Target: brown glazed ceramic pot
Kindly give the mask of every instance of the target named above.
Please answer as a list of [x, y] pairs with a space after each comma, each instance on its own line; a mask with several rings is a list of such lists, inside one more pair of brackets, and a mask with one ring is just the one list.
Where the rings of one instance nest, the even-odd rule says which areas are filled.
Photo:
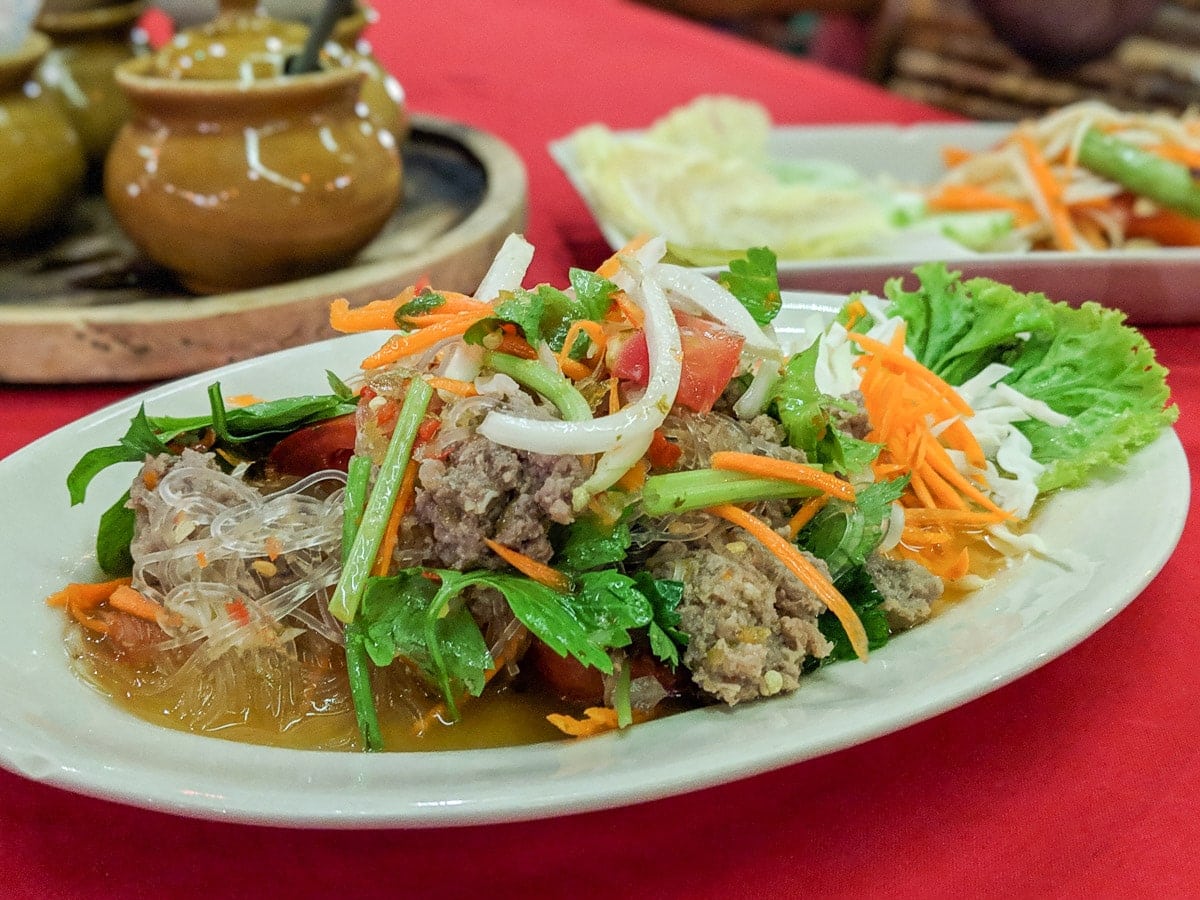
[[142, 0], [136, 2], [104, 5], [97, 8], [69, 8], [47, 4], [38, 18], [38, 29], [50, 36], [53, 46], [43, 61], [38, 76], [43, 85], [56, 96], [83, 143], [88, 160], [97, 172], [114, 137], [129, 115], [129, 105], [114, 79], [114, 69], [146, 49], [134, 40], [134, 25], [147, 4]]
[[50, 48], [49, 38], [34, 31], [14, 54], [0, 55], [0, 240], [5, 242], [33, 235], [48, 228], [71, 206], [81, 189], [85, 171], [84, 155], [78, 135], [57, 103], [33, 79], [34, 70]]
[[392, 132], [398, 143], [403, 143], [410, 131], [403, 87], [377, 61], [370, 46], [362, 37], [364, 30], [379, 15], [372, 9], [356, 4], [353, 12], [341, 18], [335, 26], [330, 44], [326, 48], [326, 53], [337, 59], [341, 65], [360, 68], [366, 75], [361, 100], [373, 121]]
[[290, 280], [343, 266], [380, 231], [401, 196], [401, 164], [393, 136], [356, 113], [363, 74], [357, 70], [336, 68], [308, 74], [245, 82], [172, 80], [152, 76], [153, 59], [135, 60], [119, 68], [116, 77], [132, 103], [133, 116], [114, 141], [105, 169], [105, 196], [120, 226], [151, 259], [176, 272], [186, 287], [197, 293], [227, 292]]

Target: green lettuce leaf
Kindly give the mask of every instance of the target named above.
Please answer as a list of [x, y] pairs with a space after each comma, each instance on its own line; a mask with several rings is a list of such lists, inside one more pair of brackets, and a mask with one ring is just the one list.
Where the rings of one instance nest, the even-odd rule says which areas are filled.
[[1153, 350], [1143, 335], [1124, 324], [1125, 314], [1088, 302], [1077, 308], [983, 278], [965, 280], [939, 263], [916, 268], [920, 286], [906, 292], [898, 279], [887, 283], [886, 292], [892, 303], [890, 311], [908, 322], [907, 343], [918, 360], [952, 384], [961, 384], [994, 361], [1013, 367], [1003, 382], [1072, 419], [1066, 426], [1056, 426], [1033, 420], [1016, 423], [1033, 445], [1032, 456], [1047, 467], [1037, 483], [1041, 491], [1081, 485], [1097, 471], [1123, 462], [1177, 419], [1178, 411], [1169, 401], [1165, 369], [1156, 362]]

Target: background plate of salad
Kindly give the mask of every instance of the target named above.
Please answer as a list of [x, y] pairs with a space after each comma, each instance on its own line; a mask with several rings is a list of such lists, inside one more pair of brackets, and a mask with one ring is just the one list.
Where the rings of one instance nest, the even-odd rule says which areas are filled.
[[[588, 205], [608, 243], [616, 250], [642, 231], [666, 235], [676, 259], [717, 273], [727, 258], [751, 246], [770, 245], [778, 254], [780, 284], [789, 289], [847, 293], [857, 290], [881, 291], [887, 278], [932, 258], [950, 262], [967, 277], [981, 276], [1076, 304], [1090, 300], [1125, 311], [1135, 325], [1200, 322], [1200, 309], [1188, 284], [1200, 273], [1200, 183], [1192, 176], [1200, 162], [1200, 127], [1187, 117], [1126, 115], [1099, 103], [1078, 104], [1017, 128], [1011, 123], [945, 123], [920, 125], [778, 126], [757, 103], [731, 97], [702, 97], [667, 114], [643, 131], [614, 131], [592, 124], [550, 144], [550, 153]], [[1089, 143], [1083, 156], [1105, 175], [1078, 162], [1088, 129], [1114, 137], [1120, 144]], [[1015, 136], [1026, 129], [1037, 141], [1023, 146]]]
[[[1024, 559], [927, 623], [872, 653], [868, 664], [847, 662], [817, 670], [795, 694], [731, 708], [706, 707], [584, 740], [566, 740], [500, 749], [371, 754], [290, 750], [220, 740], [152, 725], [110, 703], [78, 678], [64, 659], [62, 615], [43, 601], [66, 581], [91, 579], [97, 568], [93, 543], [96, 521], [106, 502], [96, 499], [68, 509], [62, 477], [84, 448], [118, 440], [141, 403], [150, 414], [202, 412], [206, 386], [217, 378], [229, 395], [284, 396], [327, 389], [327, 370], [348, 374], [379, 340], [368, 333], [288, 350], [159, 387], [109, 407], [38, 441], [0, 463], [0, 507], [8, 512], [0, 555], [9, 583], [3, 599], [6, 627], [0, 634], [0, 765], [23, 776], [79, 792], [147, 808], [219, 820], [311, 827], [418, 827], [520, 820], [630, 804], [719, 784], [851, 746], [938, 714], [1002, 686], [1077, 645], [1131, 602], [1166, 562], [1180, 537], [1190, 496], [1186, 458], [1174, 432], [1166, 429], [1113, 475], [1051, 495], [1032, 525], [1049, 553]], [[792, 334], [837, 306], [826, 298], [789, 295], [777, 323], [780, 334]], [[120, 486], [119, 472], [98, 475], [98, 499]]]

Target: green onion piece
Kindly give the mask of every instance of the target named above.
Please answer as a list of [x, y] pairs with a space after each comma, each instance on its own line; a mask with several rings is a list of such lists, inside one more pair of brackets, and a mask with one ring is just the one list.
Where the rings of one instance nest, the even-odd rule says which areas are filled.
[[[369, 658], [366, 654], [362, 629], [357, 620], [346, 624], [344, 630], [345, 652], [349, 685], [359, 730], [366, 750], [371, 752], [383, 750], [384, 746], [373, 695], [370, 677]], [[356, 454], [350, 461], [344, 499], [344, 512], [342, 542], [342, 560], [344, 565], [350, 554], [366, 504], [371, 468], [370, 458]]]
[[647, 478], [643, 487], [642, 502], [644, 512], [650, 516], [676, 514], [724, 503], [739, 503], [812, 496], [821, 493], [818, 489], [776, 479], [758, 477], [723, 470], [702, 469], [657, 475]]
[[362, 517], [362, 522], [343, 567], [342, 573], [330, 602], [330, 613], [344, 623], [352, 622], [362, 597], [367, 579], [377, 554], [409, 460], [418, 429], [423, 419], [433, 392], [427, 382], [419, 377], [411, 381], [390, 442]]
[[617, 715], [618, 727], [623, 729], [633, 724], [631, 701], [631, 670], [630, 663], [627, 658], [621, 666], [613, 693], [613, 706]]
[[1079, 163], [1085, 167], [1163, 205], [1196, 217], [1200, 217], [1200, 187], [1187, 166], [1164, 158], [1130, 143], [1090, 127], [1085, 133], [1079, 149]]
[[508, 354], [496, 352], [486, 352], [484, 363], [497, 371], [512, 378], [521, 385], [542, 395], [557, 407], [565, 421], [586, 421], [593, 418], [591, 408], [583, 396], [566, 377], [549, 369], [536, 360], [527, 360]]

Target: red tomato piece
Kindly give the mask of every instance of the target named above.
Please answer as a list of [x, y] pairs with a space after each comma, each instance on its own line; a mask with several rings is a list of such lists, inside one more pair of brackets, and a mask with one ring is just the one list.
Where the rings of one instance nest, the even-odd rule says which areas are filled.
[[323, 469], [339, 469], [345, 471], [354, 452], [356, 434], [355, 415], [351, 413], [319, 422], [302, 428], [279, 441], [270, 453], [268, 459], [275, 469], [286, 474], [304, 476]]
[[[745, 338], [716, 323], [676, 311], [675, 317], [680, 329], [682, 351], [682, 374], [675, 403], [697, 412], [708, 413], [725, 388], [736, 370]], [[618, 378], [642, 386], [648, 383], [649, 359], [645, 334], [639, 331], [621, 347], [612, 366], [612, 372]]]

